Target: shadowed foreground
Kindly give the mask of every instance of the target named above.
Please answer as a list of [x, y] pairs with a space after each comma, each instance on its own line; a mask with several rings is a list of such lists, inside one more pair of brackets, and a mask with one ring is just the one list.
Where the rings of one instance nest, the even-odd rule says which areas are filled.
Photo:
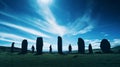
[[0, 67], [120, 67], [120, 54], [81, 54], [83, 55], [79, 54], [72, 54], [66, 55], [50, 54], [36, 55], [30, 54], [22, 55], [18, 55], [14, 53], [15, 54], [7, 53], [0, 53]]

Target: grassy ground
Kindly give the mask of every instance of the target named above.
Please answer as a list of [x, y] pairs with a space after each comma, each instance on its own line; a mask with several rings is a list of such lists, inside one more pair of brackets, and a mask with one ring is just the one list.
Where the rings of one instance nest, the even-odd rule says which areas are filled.
[[120, 54], [83, 54], [85, 55], [77, 54], [62, 55], [54, 54], [47, 54], [39, 55], [37, 56], [32, 54], [20, 55], [8, 53], [0, 53], [0, 67], [120, 67]]

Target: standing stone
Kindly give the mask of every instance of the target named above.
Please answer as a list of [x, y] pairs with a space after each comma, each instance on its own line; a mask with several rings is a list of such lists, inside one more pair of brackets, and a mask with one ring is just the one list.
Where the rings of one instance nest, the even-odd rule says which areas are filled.
[[37, 54], [40, 55], [42, 54], [43, 46], [43, 38], [42, 37], [38, 37], [36, 42], [36, 46]]
[[52, 45], [50, 45], [49, 50], [50, 53], [52, 53]]
[[72, 51], [72, 48], [71, 43], [68, 48], [69, 49], [69, 53], [73, 52]]
[[32, 45], [31, 50], [32, 48], [32, 53], [34, 53], [35, 49], [34, 45]]
[[89, 54], [92, 54], [93, 53], [92, 46], [90, 43], [88, 49], [89, 50]]
[[58, 38], [58, 53], [60, 54], [64, 53], [62, 51], [62, 39], [59, 35]]
[[85, 47], [84, 40], [82, 38], [78, 38], [78, 53], [83, 54], [85, 53]]
[[103, 39], [100, 44], [100, 47], [103, 53], [110, 53], [111, 51], [110, 46], [111, 48], [110, 43], [107, 39]]
[[14, 44], [16, 43], [12, 42], [11, 49], [11, 53], [15, 52], [14, 51]]
[[26, 54], [27, 52], [28, 43], [26, 39], [25, 38], [22, 42], [22, 47], [21, 52], [22, 54]]

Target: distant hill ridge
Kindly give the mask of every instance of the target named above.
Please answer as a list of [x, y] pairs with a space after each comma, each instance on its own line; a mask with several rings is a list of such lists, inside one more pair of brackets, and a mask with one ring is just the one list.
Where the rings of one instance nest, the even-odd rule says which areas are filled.
[[[0, 52], [10, 52], [11, 51], [11, 47], [1, 46], [0, 47]], [[111, 48], [112, 51], [117, 52], [120, 50], [120, 46], [115, 46], [117, 47]], [[21, 50], [21, 48], [15, 47], [14, 48], [14, 52], [20, 52]], [[94, 52], [100, 51], [100, 49], [93, 49]], [[75, 53], [73, 52], [77, 52], [77, 50], [73, 50], [72, 52]], [[88, 50], [85, 51], [88, 52]], [[68, 51], [63, 51], [66, 52]], [[30, 51], [29, 49], [28, 51]]]
[[[1, 46], [0, 47], [0, 52], [10, 52], [11, 51], [11, 47]], [[14, 51], [16, 52], [20, 52], [21, 50], [21, 48], [14, 47]]]

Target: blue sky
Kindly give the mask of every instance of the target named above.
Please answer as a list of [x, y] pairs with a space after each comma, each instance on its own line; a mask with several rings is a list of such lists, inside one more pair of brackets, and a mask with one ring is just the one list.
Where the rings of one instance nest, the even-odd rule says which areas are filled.
[[11, 43], [14, 42], [16, 47], [21, 47], [21, 43], [23, 39], [27, 39], [29, 43], [29, 50], [33, 44], [34, 45], [35, 45], [37, 36], [38, 37], [43, 37], [44, 43], [44, 51], [48, 51], [50, 43], [53, 47], [53, 51], [57, 50], [57, 38], [58, 36], [62, 36], [63, 40], [63, 50], [68, 50], [68, 45], [71, 44], [73, 49], [73, 50], [77, 50], [77, 39], [80, 37], [84, 39], [85, 40], [86, 48], [87, 49], [89, 43], [91, 43], [94, 49], [97, 48], [99, 48], [100, 43], [99, 43], [103, 38], [107, 38], [110, 42], [112, 47], [120, 45], [120, 30], [119, 32], [120, 26], [120, 1], [118, 0], [72, 0], [26, 0], [0, 0], [0, 45], [3, 46], [11, 46]]

